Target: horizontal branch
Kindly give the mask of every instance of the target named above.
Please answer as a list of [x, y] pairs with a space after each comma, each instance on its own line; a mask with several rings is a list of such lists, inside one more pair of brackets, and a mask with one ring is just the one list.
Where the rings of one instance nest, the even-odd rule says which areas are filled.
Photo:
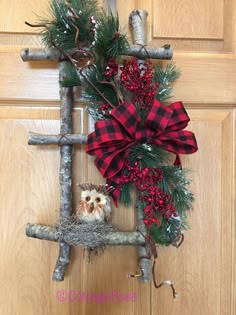
[[23, 61], [51, 61], [58, 60], [61, 54], [56, 48], [46, 49], [32, 49], [26, 48], [21, 50], [21, 57]]
[[56, 135], [43, 135], [31, 132], [29, 132], [29, 137], [28, 144], [31, 145], [41, 145], [56, 144], [60, 145], [71, 144], [85, 144], [87, 140], [87, 135], [81, 134], [76, 134]]
[[[142, 234], [138, 232], [109, 232], [105, 237], [105, 244], [108, 245], [132, 245], [134, 246], [139, 245], [143, 245], [145, 244], [145, 240]], [[58, 229], [59, 228], [54, 227], [28, 223], [26, 229], [26, 235], [29, 237], [45, 240], [57, 242], [63, 240], [64, 240]], [[85, 245], [81, 243], [76, 245]]]
[[146, 47], [140, 48], [140, 46], [137, 46], [131, 47], [127, 53], [128, 56], [131, 56], [136, 57], [140, 59], [151, 58], [149, 59], [154, 59], [171, 60], [173, 55], [173, 49], [169, 46], [171, 45], [164, 45], [163, 47], [159, 48], [148, 48]]
[[[169, 46], [171, 45], [164, 45], [163, 47], [159, 48], [146, 48], [148, 47], [143, 48], [139, 46], [131, 46], [126, 55], [129, 56], [133, 56], [142, 59], [146, 58], [157, 59], [163, 59], [168, 60], [172, 59], [173, 53], [173, 49]], [[32, 49], [26, 48], [21, 51], [21, 57], [23, 61], [44, 61], [51, 60], [49, 61], [57, 60], [60, 58], [61, 54], [58, 50], [54, 48], [50, 49]], [[81, 53], [81, 58], [83, 58], [85, 54]], [[79, 53], [77, 53], [78, 58], [79, 57]]]

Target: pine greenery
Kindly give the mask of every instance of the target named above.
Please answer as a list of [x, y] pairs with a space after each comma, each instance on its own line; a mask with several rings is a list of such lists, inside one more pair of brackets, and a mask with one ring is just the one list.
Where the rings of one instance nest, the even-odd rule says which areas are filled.
[[[90, 17], [97, 14], [97, 1], [93, 0], [70, 0], [66, 2], [56, 0], [52, 0], [50, 8], [52, 19], [50, 20], [41, 19], [40, 23], [48, 25], [47, 26], [42, 33], [42, 37], [44, 44], [48, 47], [53, 47], [55, 44], [62, 49], [68, 51], [77, 48], [77, 43], [75, 43], [76, 29], [73, 24], [79, 29], [79, 33], [78, 42], [91, 44], [93, 40], [93, 35], [92, 37], [91, 30]], [[68, 8], [73, 8], [73, 12], [74, 12], [76, 17], [73, 17], [73, 13], [68, 11]]]
[[141, 168], [147, 167], [152, 168], [156, 168], [154, 167], [160, 166], [169, 161], [170, 157], [170, 153], [166, 151], [160, 147], [147, 144], [140, 144], [131, 148], [129, 158], [133, 162], [138, 160], [140, 164]]
[[97, 20], [94, 49], [99, 56], [104, 58], [107, 62], [111, 58], [116, 58], [123, 54], [125, 54], [128, 48], [129, 48], [129, 44], [127, 38], [125, 34], [121, 34], [118, 15], [114, 16], [110, 10], [108, 14], [103, 11], [98, 15]]
[[179, 216], [185, 216], [186, 212], [192, 208], [192, 204], [194, 200], [193, 194], [188, 188], [191, 182], [187, 176], [189, 172], [189, 169], [182, 169], [179, 167], [169, 165], [161, 167], [163, 174], [163, 179], [159, 185], [160, 189], [161, 187], [165, 193], [171, 194], [172, 200], [173, 198], [174, 205], [178, 211]]
[[157, 227], [153, 224], [151, 227], [151, 233], [156, 243], [167, 246], [170, 245], [181, 235], [182, 231], [187, 229], [187, 226], [185, 222], [178, 217], [176, 218], [172, 216], [169, 220], [165, 219], [163, 219], [161, 224], [160, 227]]
[[122, 186], [122, 188], [120, 196], [120, 202], [123, 204], [127, 207], [131, 206], [133, 201], [132, 202], [131, 192], [132, 190], [134, 185], [131, 183], [127, 183]]
[[69, 87], [80, 86], [81, 84], [81, 79], [79, 74], [78, 73], [78, 72], [72, 63], [68, 63], [68, 64], [64, 73], [63, 76], [59, 82], [61, 86], [65, 87]]
[[155, 66], [154, 71], [154, 83], [159, 82], [159, 86], [156, 92], [155, 98], [160, 101], [164, 101], [172, 97], [172, 93], [173, 89], [171, 86], [172, 83], [176, 81], [179, 77], [180, 76], [180, 72], [173, 63], [169, 63], [164, 69], [163, 64], [159, 63]]
[[[107, 117], [102, 115], [96, 117], [96, 112], [98, 112], [98, 109], [101, 104], [106, 102], [105, 98], [116, 107], [118, 105], [118, 101], [116, 95], [112, 86], [101, 82], [105, 81], [104, 80], [104, 76], [103, 74], [105, 70], [105, 66], [99, 61], [97, 64], [92, 67], [88, 68], [85, 73], [85, 77], [94, 85], [89, 84], [85, 78], [82, 78], [84, 89], [82, 92], [82, 97], [89, 102], [89, 110], [91, 114], [95, 120], [104, 119]], [[95, 90], [93, 86], [96, 86]]]

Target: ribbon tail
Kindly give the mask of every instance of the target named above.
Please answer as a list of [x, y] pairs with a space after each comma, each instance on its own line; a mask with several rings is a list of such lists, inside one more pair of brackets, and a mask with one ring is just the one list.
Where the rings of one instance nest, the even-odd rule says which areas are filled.
[[176, 158], [174, 164], [174, 166], [180, 167], [182, 170], [182, 166], [180, 157], [177, 153], [176, 156]]

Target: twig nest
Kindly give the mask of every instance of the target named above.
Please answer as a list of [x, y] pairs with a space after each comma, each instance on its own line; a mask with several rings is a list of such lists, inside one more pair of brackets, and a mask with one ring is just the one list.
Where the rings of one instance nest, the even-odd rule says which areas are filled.
[[66, 219], [62, 221], [58, 225], [58, 231], [61, 239], [63, 239], [67, 244], [75, 246], [78, 245], [82, 245], [89, 248], [94, 249], [100, 247], [106, 246], [106, 235], [111, 232], [117, 232], [118, 230], [116, 227], [109, 223], [103, 221], [83, 222], [80, 221], [75, 218], [70, 219]]

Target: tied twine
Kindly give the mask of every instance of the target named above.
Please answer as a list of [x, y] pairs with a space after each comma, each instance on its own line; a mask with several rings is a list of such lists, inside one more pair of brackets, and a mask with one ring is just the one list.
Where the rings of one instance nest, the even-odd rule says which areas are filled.
[[68, 133], [65, 134], [61, 134], [60, 136], [61, 136], [59, 140], [58, 141], [58, 146], [62, 146], [64, 144], [61, 143], [63, 139], [65, 139], [72, 145], [73, 144], [71, 140], [66, 136], [70, 134]]
[[[159, 285], [157, 282], [155, 272], [155, 268], [156, 260], [158, 257], [158, 255], [154, 240], [150, 233], [147, 234], [146, 237], [144, 235], [141, 231], [139, 231], [145, 238], [145, 249], [146, 247], [147, 256], [140, 256], [138, 262], [140, 273], [134, 274], [128, 274], [128, 277], [132, 278], [134, 277], [136, 278], [144, 276], [144, 274], [143, 270], [141, 266], [141, 260], [144, 259], [149, 259], [149, 261], [153, 255], [153, 259], [154, 258], [152, 266], [152, 273], [154, 286], [158, 289], [165, 285], [166, 285], [170, 286], [173, 295], [173, 299], [176, 299], [178, 295], [172, 282], [169, 280], [162, 281]], [[178, 244], [176, 242], [174, 246], [178, 248], [183, 242], [184, 238], [182, 233], [181, 238]]]

